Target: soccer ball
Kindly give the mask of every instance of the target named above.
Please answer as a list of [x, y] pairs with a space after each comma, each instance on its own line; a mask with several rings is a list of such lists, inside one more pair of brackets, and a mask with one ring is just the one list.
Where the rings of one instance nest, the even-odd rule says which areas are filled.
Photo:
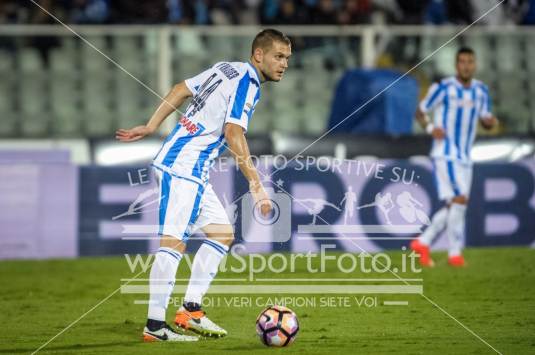
[[276, 305], [274, 306], [269, 306], [260, 313], [256, 321], [256, 332], [263, 344], [275, 347], [282, 347], [290, 345], [294, 341], [299, 329], [299, 324], [296, 314], [288, 308]]

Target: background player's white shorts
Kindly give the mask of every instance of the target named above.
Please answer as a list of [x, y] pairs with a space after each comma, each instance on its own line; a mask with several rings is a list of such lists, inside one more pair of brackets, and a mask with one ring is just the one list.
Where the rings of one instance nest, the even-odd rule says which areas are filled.
[[197, 230], [210, 224], [230, 224], [226, 211], [209, 183], [204, 186], [190, 180], [173, 176], [166, 172], [154, 169], [155, 174], [159, 181], [160, 194], [159, 211], [159, 235], [167, 235], [175, 237], [184, 242], [188, 240], [189, 236]]
[[468, 197], [470, 192], [472, 177], [472, 165], [451, 160], [441, 159], [433, 159], [435, 181], [437, 186], [438, 194], [440, 200], [451, 200], [453, 197], [461, 195]]

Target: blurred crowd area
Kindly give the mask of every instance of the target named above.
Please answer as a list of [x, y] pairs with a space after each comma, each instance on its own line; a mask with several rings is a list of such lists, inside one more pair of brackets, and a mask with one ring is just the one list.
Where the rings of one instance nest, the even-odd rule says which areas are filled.
[[[70, 24], [161, 24], [204, 25], [313, 25], [393, 24], [417, 25], [422, 24], [470, 24], [498, 2], [494, 0], [144, 0], [140, 1], [122, 0], [0, 0], [0, 24], [43, 24], [54, 23], [53, 19], [40, 9], [35, 3], [46, 9], [63, 21]], [[535, 0], [506, 0], [503, 4], [478, 23], [484, 25], [535, 25]]]

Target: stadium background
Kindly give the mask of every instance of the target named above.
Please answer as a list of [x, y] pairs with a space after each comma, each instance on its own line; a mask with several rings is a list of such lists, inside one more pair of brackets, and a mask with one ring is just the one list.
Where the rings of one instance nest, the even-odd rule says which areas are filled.
[[[429, 215], [438, 205], [425, 157], [431, 141], [413, 121], [415, 106], [432, 81], [454, 72], [454, 53], [461, 44], [476, 49], [479, 70], [477, 76], [489, 85], [500, 127], [490, 132], [481, 130], [473, 152], [476, 168], [474, 190], [468, 222], [467, 245], [529, 245], [533, 243], [534, 186], [533, 163], [535, 119], [535, 66], [533, 59], [535, 32], [530, 26], [535, 5], [528, 1], [508, 1], [435, 53], [438, 48], [490, 8], [486, 1], [261, 1], [232, 2], [214, 1], [127, 2], [126, 1], [42, 1], [36, 4], [5, 1], [0, 8], [0, 65], [2, 94], [0, 98], [0, 145], [2, 200], [0, 252], [1, 258], [43, 258], [54, 256], [100, 255], [152, 250], [148, 243], [121, 240], [120, 228], [106, 228], [112, 217], [126, 211], [139, 192], [138, 180], [162, 142], [158, 136], [129, 146], [112, 141], [114, 129], [143, 124], [172, 84], [194, 75], [218, 60], [247, 60], [250, 50], [250, 40], [262, 25], [277, 25], [292, 38], [294, 45], [290, 68], [281, 83], [264, 85], [262, 97], [247, 136], [253, 155], [283, 155], [289, 159], [300, 153], [305, 156], [350, 159], [413, 167], [422, 162], [425, 209]], [[318, 179], [312, 173], [301, 176], [285, 176], [285, 182], [317, 183], [324, 194], [337, 197], [336, 184]], [[217, 193], [233, 200], [242, 195], [240, 175], [231, 170], [227, 185]], [[145, 223], [155, 216], [141, 209], [141, 213], [125, 217], [131, 223]], [[326, 208], [320, 216], [334, 224], [343, 214]], [[353, 179], [371, 184], [374, 191], [381, 192], [378, 179], [360, 176]], [[69, 25], [89, 43], [84, 42], [46, 13], [44, 9]], [[359, 223], [369, 224], [377, 217], [362, 210]], [[160, 133], [162, 137], [173, 128], [174, 122], [170, 118]], [[119, 187], [105, 196], [102, 191], [109, 185]], [[359, 196], [360, 206], [374, 197]], [[371, 243], [368, 250], [390, 247]], [[313, 142], [333, 126], [334, 130], [317, 142]], [[352, 117], [337, 127], [338, 123], [352, 113]], [[293, 220], [299, 220], [299, 212], [293, 212]], [[410, 75], [400, 76], [412, 67]]]

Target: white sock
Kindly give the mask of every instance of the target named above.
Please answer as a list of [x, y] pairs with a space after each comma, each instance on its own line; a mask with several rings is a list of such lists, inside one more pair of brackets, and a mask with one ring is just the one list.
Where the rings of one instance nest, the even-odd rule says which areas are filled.
[[461, 255], [462, 250], [464, 242], [465, 226], [465, 219], [466, 205], [462, 204], [452, 203], [449, 210], [447, 221], [447, 232], [449, 243], [449, 248], [448, 253], [449, 257]]
[[201, 305], [202, 299], [209, 287], [212, 281], [216, 275], [221, 261], [227, 253], [229, 249], [229, 247], [217, 241], [206, 239], [198, 250], [196, 254], [193, 262], [189, 284], [185, 295], [184, 302], [187, 303], [192, 302]]
[[438, 234], [442, 232], [446, 226], [447, 219], [448, 215], [448, 208], [445, 206], [436, 212], [432, 218], [431, 224], [430, 224], [418, 239], [422, 244], [429, 246]]
[[153, 320], [164, 321], [169, 298], [173, 290], [175, 283], [176, 272], [182, 257], [181, 253], [171, 248], [160, 247], [157, 252], [151, 268], [150, 277], [150, 298], [148, 312], [148, 318]]

